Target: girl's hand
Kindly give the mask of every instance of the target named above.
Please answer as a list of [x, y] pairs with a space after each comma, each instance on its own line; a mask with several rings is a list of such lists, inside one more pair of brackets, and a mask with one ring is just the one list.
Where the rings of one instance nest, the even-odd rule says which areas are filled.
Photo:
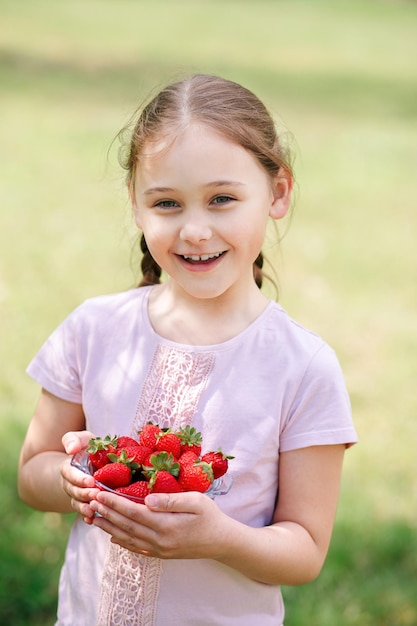
[[95, 437], [95, 435], [89, 431], [83, 430], [85, 431], [73, 431], [65, 433], [62, 438], [62, 444], [67, 454], [71, 455], [75, 454], [84, 448], [86, 448], [91, 438]]
[[215, 502], [203, 494], [195, 492], [168, 494], [157, 493], [147, 496], [144, 505], [132, 502], [123, 497], [100, 491], [90, 507], [102, 517], [95, 517], [93, 523], [112, 536], [112, 542], [134, 552], [165, 559], [216, 558], [220, 555], [222, 542], [227, 541], [227, 534], [232, 531], [233, 520], [220, 511]]
[[[86, 523], [91, 525], [94, 517], [94, 511], [90, 508], [90, 503], [96, 496], [99, 490], [95, 487], [95, 483], [93, 477], [86, 474], [72, 466], [70, 460], [66, 458], [61, 467], [62, 485], [64, 490], [70, 498], [72, 508], [81, 515]], [[72, 455], [86, 447], [94, 434], [88, 431], [79, 431], [77, 432], [67, 432], [62, 438], [62, 443], [68, 455]]]
[[81, 515], [87, 524], [92, 524], [94, 513], [90, 506], [90, 502], [94, 499], [99, 491], [95, 486], [95, 482], [93, 477], [84, 473], [71, 465], [70, 459], [66, 459], [62, 464], [61, 469], [62, 485], [63, 489], [70, 499], [72, 509]]

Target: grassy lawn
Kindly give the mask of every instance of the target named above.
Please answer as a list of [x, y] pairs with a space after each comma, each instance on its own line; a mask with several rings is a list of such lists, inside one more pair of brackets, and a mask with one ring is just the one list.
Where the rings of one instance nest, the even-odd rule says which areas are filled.
[[289, 626], [416, 626], [417, 614], [415, 587], [417, 564], [417, 473], [415, 448], [417, 439], [417, 325], [416, 254], [417, 76], [417, 2], [402, 0], [240, 0], [73, 0], [0, 0], [0, 247], [0, 315], [1, 325], [0, 432], [10, 442], [1, 458], [0, 621], [15, 626], [53, 625], [58, 574], [71, 518], [31, 511], [17, 500], [15, 482], [18, 451], [39, 390], [24, 372], [27, 363], [53, 328], [85, 297], [129, 288], [137, 281], [135, 235], [113, 137], [149, 91], [173, 77], [195, 71], [217, 73], [245, 84], [265, 100], [294, 148], [297, 185], [293, 214], [280, 245], [272, 229], [265, 250], [279, 273], [281, 302], [297, 320], [324, 336], [335, 347], [345, 372], [361, 443], [347, 453], [339, 510], [329, 558], [318, 581], [304, 587], [284, 589]]

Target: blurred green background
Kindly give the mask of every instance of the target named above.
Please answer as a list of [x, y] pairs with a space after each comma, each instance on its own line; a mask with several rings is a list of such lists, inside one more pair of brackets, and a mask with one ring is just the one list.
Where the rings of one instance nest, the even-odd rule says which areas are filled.
[[417, 2], [372, 0], [153, 0], [0, 0], [0, 301], [1, 331], [0, 426], [3, 448], [0, 458], [0, 622], [14, 626], [50, 626], [54, 621], [58, 576], [71, 517], [34, 512], [18, 501], [15, 484], [18, 452], [40, 390], [24, 373], [25, 367], [46, 337], [66, 315], [86, 297], [130, 288], [138, 276], [133, 226], [113, 138], [148, 92], [175, 77], [197, 71], [219, 74], [245, 84], [264, 100], [285, 132], [292, 133], [297, 187], [294, 213], [281, 244], [272, 230], [265, 249], [279, 274], [281, 302], [297, 320], [322, 335], [336, 349], [345, 372], [361, 443], [347, 452], [339, 510], [329, 557], [319, 580], [302, 588], [284, 588], [287, 611], [286, 626], [415, 626], [417, 622], [417, 463], [417, 325], [416, 178], [417, 154]]

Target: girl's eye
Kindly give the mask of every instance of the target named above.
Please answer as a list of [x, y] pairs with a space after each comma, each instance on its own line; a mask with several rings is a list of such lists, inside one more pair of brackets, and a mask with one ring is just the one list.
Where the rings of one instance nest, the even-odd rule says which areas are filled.
[[179, 207], [178, 206], [178, 204], [176, 201], [170, 200], [162, 200], [155, 203], [156, 208], [157, 207], [164, 208], [169, 208], [167, 209]]
[[214, 198], [213, 197], [212, 203], [216, 205], [221, 205], [226, 204], [230, 202], [234, 201], [234, 198], [230, 196], [226, 195], [221, 195]]

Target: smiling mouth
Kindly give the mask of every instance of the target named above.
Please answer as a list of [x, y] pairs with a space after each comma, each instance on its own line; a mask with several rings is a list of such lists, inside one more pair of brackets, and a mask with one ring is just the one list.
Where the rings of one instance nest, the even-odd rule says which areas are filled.
[[207, 263], [212, 261], [220, 257], [225, 254], [225, 251], [216, 253], [211, 254], [195, 255], [180, 255], [186, 262], [191, 263]]

